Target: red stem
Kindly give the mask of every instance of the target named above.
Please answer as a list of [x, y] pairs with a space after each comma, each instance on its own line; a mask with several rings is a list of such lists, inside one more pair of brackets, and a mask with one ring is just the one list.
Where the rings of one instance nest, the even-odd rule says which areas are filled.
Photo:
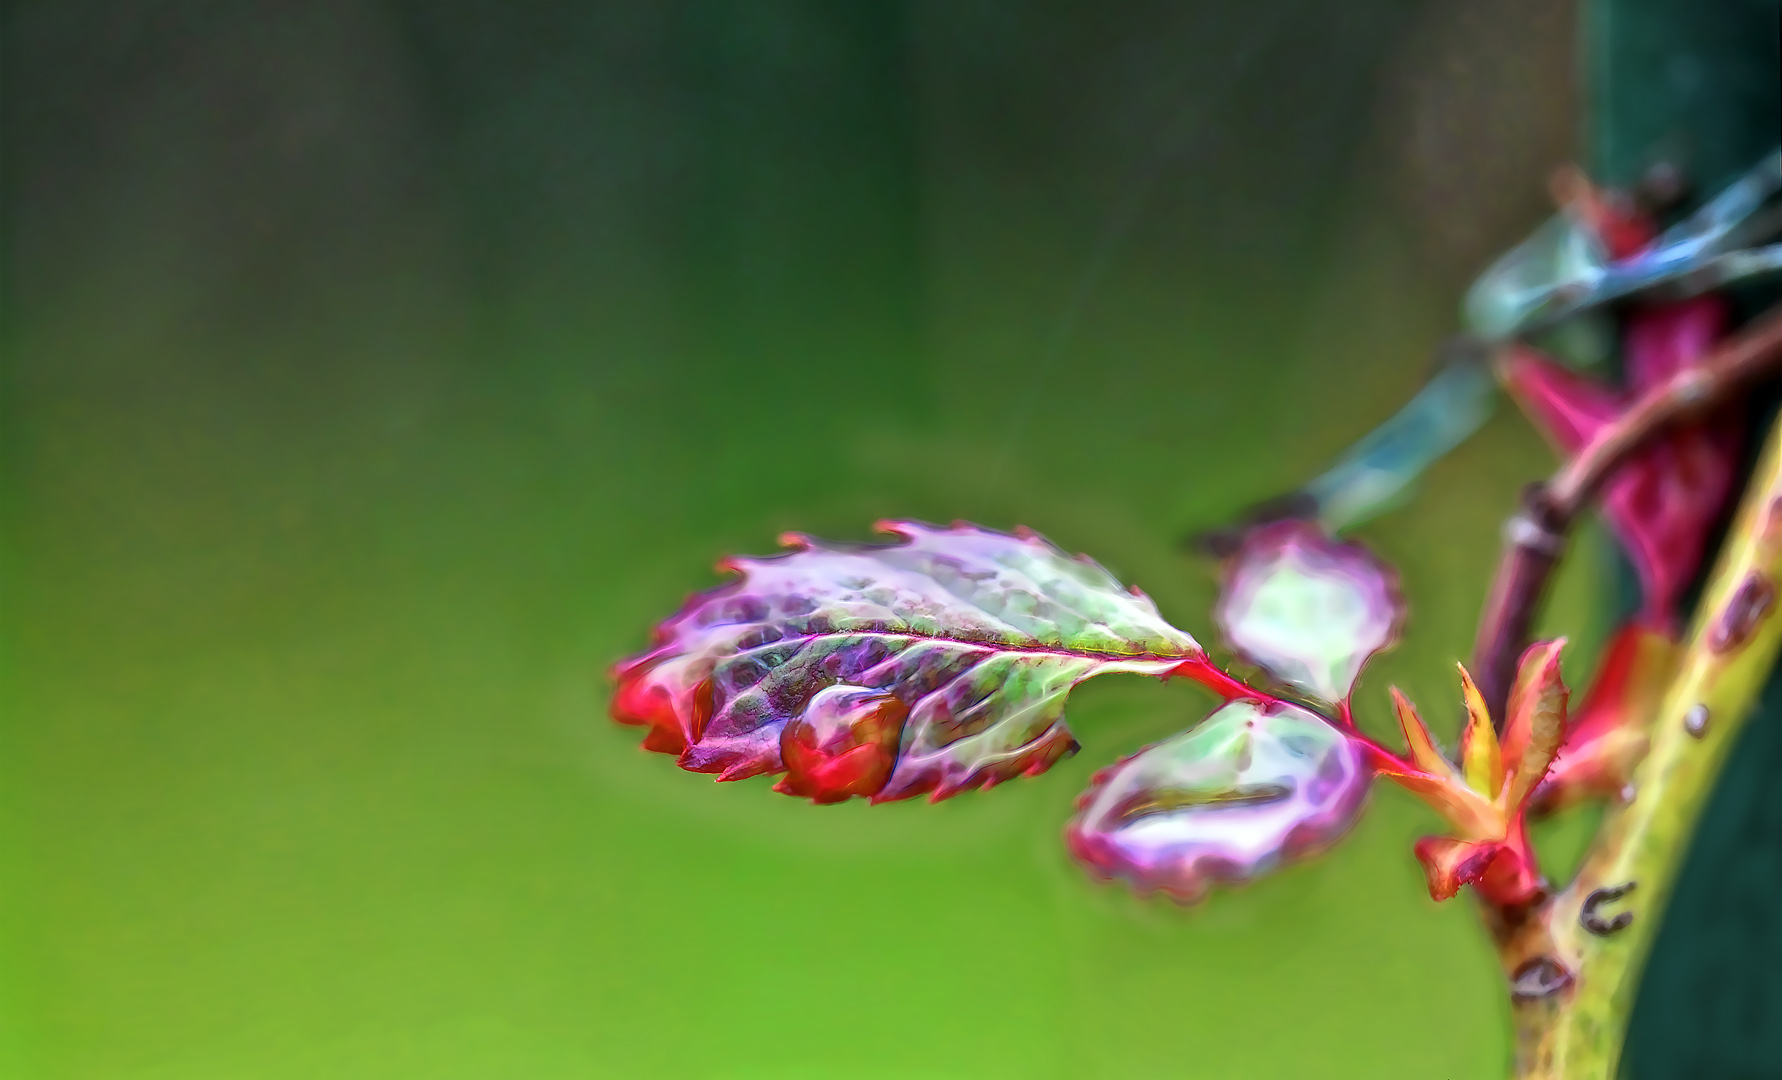
[[1212, 664], [1210, 660], [1203, 656], [1184, 661], [1169, 672], [1169, 676], [1184, 676], [1205, 686], [1227, 701], [1249, 699], [1267, 703], [1277, 701], [1274, 697], [1253, 688]]

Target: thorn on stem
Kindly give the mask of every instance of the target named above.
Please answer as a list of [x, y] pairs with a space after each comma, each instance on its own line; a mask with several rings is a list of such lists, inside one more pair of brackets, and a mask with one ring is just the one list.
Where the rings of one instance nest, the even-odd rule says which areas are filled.
[[1688, 710], [1683, 719], [1683, 723], [1687, 733], [1698, 740], [1706, 734], [1710, 718], [1710, 712], [1705, 704], [1697, 703]]
[[1579, 922], [1584, 929], [1597, 936], [1608, 936], [1626, 928], [1633, 920], [1633, 913], [1624, 911], [1605, 921], [1598, 913], [1598, 908], [1619, 899], [1636, 888], [1638, 882], [1630, 881], [1622, 885], [1596, 889], [1587, 896], [1580, 909]]
[[1776, 605], [1776, 585], [1764, 574], [1753, 571], [1745, 579], [1720, 613], [1708, 636], [1709, 647], [1716, 653], [1725, 653], [1743, 645]]
[[1516, 969], [1511, 978], [1511, 996], [1514, 1001], [1528, 1001], [1552, 996], [1570, 985], [1573, 977], [1570, 971], [1550, 957], [1540, 956], [1526, 962]]

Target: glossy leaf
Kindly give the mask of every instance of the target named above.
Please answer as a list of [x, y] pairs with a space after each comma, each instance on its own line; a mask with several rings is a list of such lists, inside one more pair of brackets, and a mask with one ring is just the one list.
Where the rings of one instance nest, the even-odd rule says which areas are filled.
[[1348, 737], [1317, 716], [1293, 705], [1238, 700], [1225, 705], [1193, 728], [1154, 745], [1098, 774], [1065, 832], [1075, 857], [1105, 877], [1122, 879], [1141, 894], [1163, 889], [1184, 903], [1200, 898], [1215, 882], [1243, 882], [1284, 862], [1328, 847], [1352, 824], [1365, 798], [1369, 777], [1360, 751]]
[[1310, 522], [1283, 521], [1254, 530], [1226, 566], [1224, 584], [1214, 616], [1232, 649], [1282, 683], [1326, 702], [1345, 700], [1368, 657], [1395, 644], [1404, 609], [1394, 572], [1358, 545], [1334, 540]]
[[897, 762], [902, 729], [910, 709], [893, 693], [836, 683], [817, 692], [803, 710], [780, 733], [780, 748], [787, 775], [775, 785], [775, 790], [821, 803], [841, 801], [854, 796], [870, 797], [882, 790]]
[[621, 722], [649, 726], [645, 748], [678, 754], [683, 767], [729, 780], [788, 770], [779, 790], [825, 802], [861, 795], [884, 801], [930, 791], [936, 799], [1044, 769], [1076, 747], [1061, 715], [1065, 696], [1083, 678], [1113, 670], [1162, 676], [1205, 659], [1194, 638], [1164, 622], [1151, 601], [1084, 557], [1071, 558], [1031, 531], [1008, 535], [965, 524], [942, 528], [896, 521], [881, 527], [899, 538], [890, 544], [831, 544], [792, 535], [787, 555], [724, 562], [741, 580], [697, 596], [656, 631], [656, 648], [617, 667], [613, 712]]

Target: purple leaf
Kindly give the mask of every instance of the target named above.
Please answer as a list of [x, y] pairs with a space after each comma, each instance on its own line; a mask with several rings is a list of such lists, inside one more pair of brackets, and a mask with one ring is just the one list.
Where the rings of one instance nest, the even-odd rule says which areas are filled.
[[1395, 643], [1404, 611], [1395, 573], [1360, 546], [1332, 539], [1313, 523], [1284, 520], [1253, 531], [1228, 562], [1215, 617], [1228, 644], [1243, 657], [1266, 670], [1276, 680], [1329, 703], [1345, 699], [1367, 658]]
[[1123, 879], [1141, 894], [1163, 889], [1183, 903], [1198, 900], [1213, 883], [1246, 881], [1286, 861], [1325, 849], [1353, 824], [1371, 780], [1360, 749], [1343, 733], [1316, 715], [1289, 704], [1238, 700], [1221, 707], [1195, 727], [1152, 746], [1098, 774], [1066, 830], [1067, 844], [1080, 861], [1104, 876]]
[[1151, 601], [1084, 557], [1072, 558], [1029, 530], [1009, 535], [962, 523], [943, 529], [908, 521], [880, 525], [900, 539], [890, 544], [829, 544], [796, 535], [786, 539], [796, 550], [776, 557], [727, 560], [742, 579], [696, 597], [656, 631], [656, 648], [617, 667], [614, 718], [651, 727], [644, 747], [678, 754], [683, 767], [731, 779], [790, 770], [778, 789], [824, 802], [866, 795], [879, 802], [929, 792], [937, 799], [1043, 769], [1077, 747], [1061, 717], [1065, 697], [1078, 681], [1106, 671], [1164, 675], [1184, 666], [1206, 668], [1205, 654], [1191, 636], [1164, 622]]

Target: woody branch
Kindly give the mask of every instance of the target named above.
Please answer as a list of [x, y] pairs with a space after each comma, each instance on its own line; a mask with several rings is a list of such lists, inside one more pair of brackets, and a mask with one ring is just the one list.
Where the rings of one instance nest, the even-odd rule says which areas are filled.
[[1546, 482], [1533, 484], [1523, 492], [1523, 507], [1506, 523], [1503, 549], [1475, 639], [1472, 668], [1489, 710], [1500, 722], [1518, 658], [1529, 641], [1531, 625], [1551, 573], [1562, 553], [1570, 527], [1604, 481], [1635, 451], [1675, 424], [1704, 414], [1754, 383], [1782, 369], [1782, 306], [1777, 306], [1720, 345], [1701, 363], [1681, 371], [1643, 396], [1571, 458]]

